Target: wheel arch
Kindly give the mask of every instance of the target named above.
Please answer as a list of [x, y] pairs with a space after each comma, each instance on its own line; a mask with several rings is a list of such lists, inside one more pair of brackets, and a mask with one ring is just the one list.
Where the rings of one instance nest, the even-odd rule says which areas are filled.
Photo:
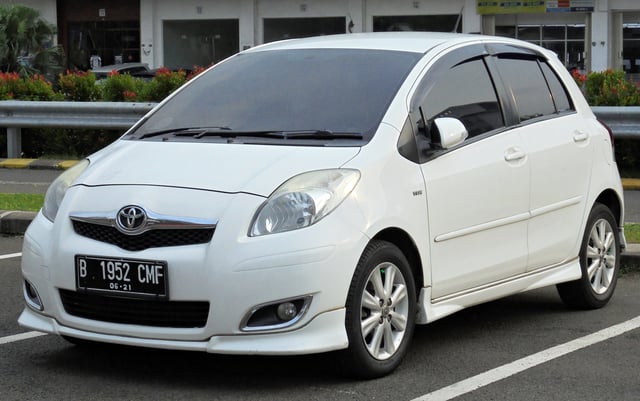
[[611, 189], [607, 189], [602, 192], [595, 200], [594, 205], [598, 203], [602, 204], [608, 207], [614, 216], [620, 228], [623, 225], [622, 204], [621, 200], [615, 191]]
[[419, 294], [424, 285], [424, 271], [419, 251], [412, 237], [405, 231], [399, 228], [391, 227], [381, 231], [372, 238], [372, 240], [382, 240], [393, 244], [398, 247], [408, 260], [411, 269], [414, 276], [414, 280], [416, 285], [416, 290]]

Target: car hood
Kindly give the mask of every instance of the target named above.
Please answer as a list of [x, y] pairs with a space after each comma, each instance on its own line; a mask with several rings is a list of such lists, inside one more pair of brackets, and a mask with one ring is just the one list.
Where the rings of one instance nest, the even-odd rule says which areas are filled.
[[290, 146], [203, 143], [169, 143], [120, 140], [89, 158], [91, 162], [90, 167], [78, 178], [74, 184], [93, 186], [106, 185], [144, 185], [181, 187], [232, 193], [245, 192], [267, 197], [282, 183], [293, 176], [308, 171], [333, 168], [339, 168], [356, 155], [360, 151], [360, 147], [336, 147]]

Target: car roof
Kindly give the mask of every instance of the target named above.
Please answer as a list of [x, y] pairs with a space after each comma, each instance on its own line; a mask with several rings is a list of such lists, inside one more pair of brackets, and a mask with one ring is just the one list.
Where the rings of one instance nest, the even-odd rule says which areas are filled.
[[459, 43], [474, 42], [490, 39], [494, 40], [499, 38], [473, 34], [468, 34], [433, 32], [371, 32], [369, 33], [359, 33], [321, 36], [299, 39], [295, 39], [273, 42], [250, 49], [249, 52], [254, 51], [294, 49], [329, 48], [383, 50], [391, 50], [424, 53], [439, 45], [445, 44], [454, 45]]

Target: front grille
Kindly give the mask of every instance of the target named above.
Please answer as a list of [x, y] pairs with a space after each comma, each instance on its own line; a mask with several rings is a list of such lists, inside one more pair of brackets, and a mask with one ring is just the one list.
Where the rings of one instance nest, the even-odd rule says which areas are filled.
[[60, 295], [65, 311], [71, 315], [88, 319], [114, 323], [131, 324], [159, 327], [186, 328], [199, 328], [205, 326], [209, 312], [209, 302], [199, 301], [168, 301], [137, 299], [90, 294], [65, 290], [60, 290]]
[[211, 239], [214, 232], [214, 228], [180, 229], [169, 229], [153, 230], [137, 235], [125, 235], [113, 227], [72, 220], [74, 231], [79, 235], [99, 241], [115, 245], [125, 250], [132, 251], [138, 251], [150, 248], [188, 245], [208, 243]]

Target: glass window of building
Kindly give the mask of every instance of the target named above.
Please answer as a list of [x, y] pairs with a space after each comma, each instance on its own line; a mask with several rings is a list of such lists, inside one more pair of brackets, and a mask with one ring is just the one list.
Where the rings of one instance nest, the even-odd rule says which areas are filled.
[[496, 35], [514, 38], [530, 42], [548, 49], [554, 51], [569, 70], [576, 69], [585, 70], [585, 24], [559, 24], [557, 25], [520, 25], [514, 26], [510, 25], [496, 26], [495, 31]]
[[623, 56], [622, 66], [625, 72], [635, 74], [640, 73], [640, 17], [637, 23], [629, 22], [631, 23], [624, 23], [623, 28], [623, 45], [622, 58]]
[[239, 23], [237, 19], [218, 19], [214, 20], [179, 20], [163, 22], [164, 52], [164, 65], [169, 68], [190, 70], [195, 66], [208, 66], [224, 59], [238, 52], [239, 48]]
[[264, 43], [267, 43], [279, 40], [317, 36], [346, 33], [346, 19], [343, 17], [320, 17], [316, 18], [264, 18]]
[[462, 22], [458, 15], [421, 15], [399, 16], [373, 16], [373, 32], [390, 31], [422, 31], [445, 32], [462, 32]]

